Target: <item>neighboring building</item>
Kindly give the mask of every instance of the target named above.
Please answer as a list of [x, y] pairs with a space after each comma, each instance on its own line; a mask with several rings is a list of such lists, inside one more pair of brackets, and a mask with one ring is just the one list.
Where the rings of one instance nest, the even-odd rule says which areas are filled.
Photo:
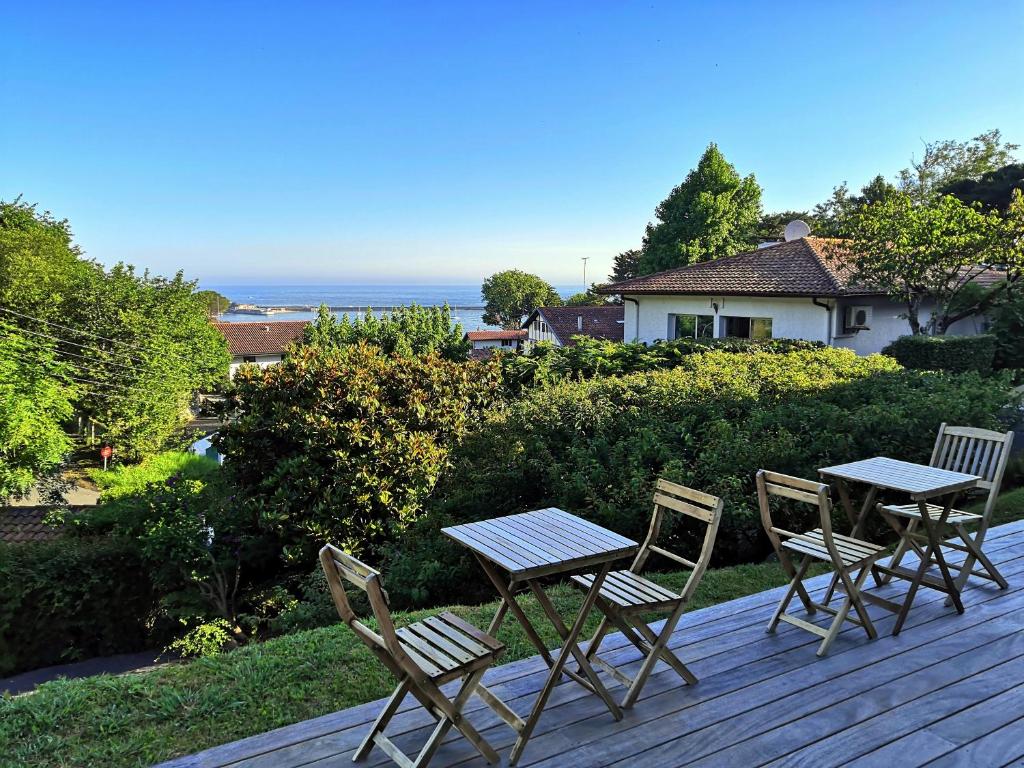
[[232, 378], [242, 364], [253, 364], [263, 367], [275, 364], [283, 360], [287, 349], [291, 344], [302, 338], [303, 332], [309, 321], [283, 321], [279, 322], [214, 322], [213, 324], [226, 337], [232, 359], [229, 374]]
[[[604, 286], [600, 293], [621, 295], [625, 303], [625, 339], [646, 342], [683, 337], [799, 338], [850, 348], [860, 354], [877, 353], [894, 339], [910, 333], [904, 307], [876, 289], [852, 284], [849, 273], [832, 253], [834, 241], [813, 237], [803, 237], [732, 256], [673, 269]], [[956, 322], [947, 333], [954, 335], [969, 335], [985, 331], [985, 318], [975, 317]], [[992, 283], [1002, 278], [999, 273], [988, 271], [974, 277], [981, 283]], [[922, 306], [921, 321], [926, 324], [935, 304]]]
[[573, 336], [588, 336], [592, 338], [622, 342], [624, 338], [624, 307], [620, 305], [608, 305], [606, 306], [576, 306], [544, 307], [536, 309], [527, 319], [524, 326], [528, 333], [528, 344], [544, 341], [549, 342], [557, 346], [569, 346], [574, 344]]
[[497, 349], [512, 351], [521, 351], [523, 344], [527, 337], [527, 331], [523, 328], [513, 330], [483, 330], [469, 331], [464, 335], [464, 339], [470, 341], [472, 345], [469, 355], [471, 359], [483, 360], [488, 358]]

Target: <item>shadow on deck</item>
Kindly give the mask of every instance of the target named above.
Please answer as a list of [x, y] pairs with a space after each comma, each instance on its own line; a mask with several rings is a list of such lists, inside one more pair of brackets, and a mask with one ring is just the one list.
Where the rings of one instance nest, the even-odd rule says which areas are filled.
[[[900, 637], [889, 636], [896, 616], [874, 606], [867, 606], [881, 636], [869, 642], [860, 628], [848, 624], [824, 660], [814, 656], [819, 639], [786, 624], [770, 636], [763, 631], [783, 590], [772, 590], [686, 614], [670, 645], [701, 680], [695, 687], [682, 686], [676, 674], [660, 664], [635, 707], [616, 723], [598, 698], [567, 681], [557, 687], [518, 765], [554, 767], [618, 766], [670, 768], [677, 766], [902, 766], [998, 766], [1024, 763], [1024, 530], [1024, 521], [991, 529], [985, 549], [1010, 583], [1008, 591], [974, 578], [963, 594], [965, 613], [959, 617], [937, 591], [921, 590]], [[298, 768], [326, 768], [351, 764], [351, 755], [384, 702], [377, 701], [221, 746], [162, 764], [165, 768]], [[483, 681], [519, 712], [527, 712], [548, 671], [538, 656], [491, 669]], [[406, 706], [389, 725], [388, 735], [408, 753], [415, 754], [435, 724], [423, 709]], [[467, 715], [506, 761], [515, 735], [480, 700], [467, 704]], [[452, 733], [435, 755], [430, 766], [483, 766], [487, 764], [459, 734]], [[610, 635], [601, 654], [635, 673], [640, 654], [619, 635]], [[381, 766], [393, 764], [377, 749], [360, 766]], [[818, 595], [828, 586], [828, 575], [808, 581]], [[877, 591], [892, 596], [903, 594], [904, 582]], [[614, 695], [621, 697], [621, 686], [604, 676]]]

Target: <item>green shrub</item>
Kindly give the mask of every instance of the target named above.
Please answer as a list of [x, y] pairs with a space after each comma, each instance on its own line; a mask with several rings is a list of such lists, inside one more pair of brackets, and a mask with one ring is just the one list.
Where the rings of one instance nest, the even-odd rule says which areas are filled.
[[153, 590], [138, 549], [129, 543], [105, 537], [63, 538], [55, 541], [23, 544], [0, 544], [0, 676], [82, 658], [136, 651], [147, 646], [147, 624], [154, 607]]
[[259, 526], [280, 536], [294, 560], [309, 569], [317, 550], [326, 539], [361, 553], [399, 535], [422, 512], [423, 504], [448, 461], [449, 452], [498, 389], [496, 370], [492, 365], [450, 362], [435, 354], [409, 357], [387, 354], [374, 346], [361, 343], [331, 349], [309, 346], [299, 348], [280, 365], [261, 370], [245, 369], [235, 377], [236, 390], [230, 405], [236, 409], [236, 419], [214, 438], [241, 501], [250, 503]]
[[99, 488], [104, 500], [110, 500], [140, 493], [151, 483], [161, 483], [174, 476], [187, 480], [204, 480], [220, 469], [216, 461], [207, 457], [180, 451], [168, 451], [156, 455], [138, 464], [116, 466], [108, 470], [94, 469], [89, 471], [89, 475]]
[[992, 371], [994, 358], [996, 351], [996, 337], [988, 334], [969, 336], [938, 336], [910, 335], [899, 337], [882, 350], [882, 354], [893, 357], [906, 368], [921, 370], [941, 370], [954, 372], [978, 371], [982, 373]]
[[[820, 467], [880, 454], [926, 462], [938, 424], [943, 421], [993, 427], [996, 413], [1009, 397], [1006, 377], [903, 371], [886, 356], [858, 357], [848, 350], [822, 349], [779, 354], [710, 352], [688, 357], [672, 370], [577, 382], [565, 381], [533, 392], [490, 418], [456, 450], [452, 466], [430, 504], [430, 515], [414, 526], [388, 557], [389, 592], [397, 604], [425, 605], [440, 601], [481, 599], [490, 592], [467, 553], [438, 533], [442, 526], [548, 506], [559, 506], [633, 538], [641, 538], [648, 521], [654, 480], [660, 476], [725, 497], [726, 509], [714, 556], [715, 565], [759, 560], [769, 552], [758, 517], [753, 485], [754, 472], [763, 467], [814, 479]], [[666, 531], [670, 544], [693, 554], [699, 544], [694, 532], [684, 527]], [[790, 508], [780, 524], [807, 527], [812, 521], [806, 511]]]
[[991, 331], [996, 341], [995, 367], [999, 369], [1009, 368], [1024, 369], [1024, 296], [1018, 289], [1004, 298], [994, 306], [991, 313], [992, 321]]
[[610, 376], [673, 368], [688, 356], [709, 351], [784, 353], [799, 350], [819, 349], [826, 346], [819, 342], [790, 339], [754, 340], [733, 338], [717, 339], [699, 339], [685, 338], [659, 342], [649, 345], [641, 343], [624, 343], [581, 337], [574, 346], [555, 347], [547, 343], [536, 344], [526, 355], [501, 355], [501, 362], [504, 380], [514, 393], [534, 384], [549, 383], [566, 378], [590, 378], [601, 375]]

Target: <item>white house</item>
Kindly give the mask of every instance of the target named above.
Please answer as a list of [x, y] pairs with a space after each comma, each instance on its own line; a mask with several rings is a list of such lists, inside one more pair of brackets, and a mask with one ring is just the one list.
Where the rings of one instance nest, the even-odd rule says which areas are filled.
[[528, 344], [545, 341], [557, 346], [566, 346], [573, 345], [575, 336], [588, 336], [592, 338], [616, 341], [623, 341], [624, 337], [623, 305], [608, 305], [606, 306], [576, 306], [544, 307], [534, 310], [524, 323], [524, 332], [528, 334]]
[[[814, 237], [803, 237], [712, 261], [699, 263], [603, 286], [601, 293], [621, 295], [625, 305], [625, 340], [646, 342], [683, 337], [797, 338], [816, 341], [866, 354], [878, 352], [896, 338], [910, 332], [903, 305], [893, 301], [876, 289], [851, 284], [849, 273], [833, 255], [835, 241]], [[985, 330], [985, 318], [974, 317], [959, 321], [947, 333], [966, 336]], [[974, 278], [981, 282], [994, 282], [1001, 276], [989, 270]], [[922, 307], [922, 323], [930, 317], [930, 306]]]
[[472, 345], [469, 356], [474, 359], [486, 359], [497, 349], [509, 351], [520, 351], [527, 335], [525, 330], [518, 329], [506, 330], [501, 329], [497, 330], [479, 330], [466, 332], [463, 339], [470, 341]]
[[269, 322], [216, 322], [212, 324], [226, 337], [232, 359], [228, 375], [233, 378], [239, 367], [244, 364], [253, 364], [263, 367], [275, 364], [283, 360], [287, 349], [293, 342], [300, 340], [309, 321]]

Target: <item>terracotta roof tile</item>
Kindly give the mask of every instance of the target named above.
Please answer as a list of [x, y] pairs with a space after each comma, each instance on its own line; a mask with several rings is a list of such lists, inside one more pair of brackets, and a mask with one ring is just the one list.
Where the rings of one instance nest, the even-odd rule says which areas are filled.
[[513, 330], [483, 330], [469, 331], [464, 336], [471, 341], [524, 340], [529, 336], [527, 330], [523, 329], [515, 329]]
[[690, 265], [604, 286], [600, 292], [619, 294], [659, 294], [805, 296], [817, 297], [876, 294], [882, 291], [850, 284], [850, 271], [841, 264], [833, 253], [842, 241], [813, 237], [807, 237], [731, 256]]
[[[524, 325], [528, 326], [538, 314], [546, 321], [551, 330], [562, 345], [569, 346], [574, 344], [573, 337], [582, 335], [594, 338], [615, 341], [624, 341], [624, 307], [620, 304], [606, 306], [568, 306], [539, 308], [529, 317]], [[580, 328], [582, 318], [582, 331]]]
[[310, 324], [308, 320], [269, 322], [213, 322], [214, 326], [223, 333], [228, 342], [231, 356], [256, 355], [273, 355], [283, 353], [289, 345], [301, 338], [305, 327]]

